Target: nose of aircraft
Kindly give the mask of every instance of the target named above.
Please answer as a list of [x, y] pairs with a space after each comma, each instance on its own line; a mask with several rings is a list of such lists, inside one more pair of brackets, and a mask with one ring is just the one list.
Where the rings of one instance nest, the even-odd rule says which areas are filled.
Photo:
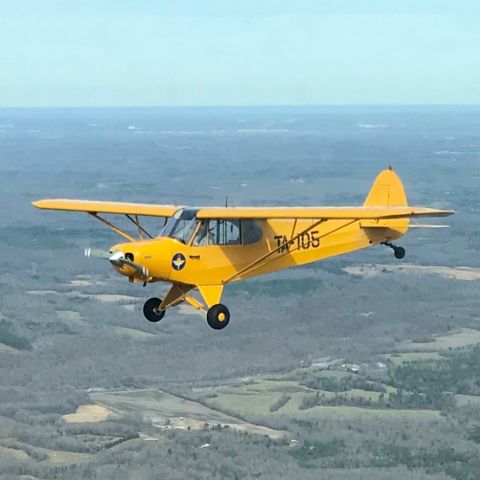
[[139, 277], [144, 280], [149, 277], [149, 272], [148, 268], [140, 263], [140, 254], [128, 244], [119, 244], [110, 248], [108, 259], [112, 265], [120, 274], [132, 277]]
[[122, 275], [145, 281], [164, 279], [168, 279], [171, 268], [172, 248], [171, 244], [173, 240], [161, 238], [134, 242], [122, 243], [114, 245], [101, 257], [108, 259], [115, 270]]
[[111, 254], [108, 259], [112, 265], [119, 267], [123, 266], [122, 265], [122, 261], [124, 257], [124, 253], [123, 252], [119, 250], [115, 250], [111, 249], [110, 252]]

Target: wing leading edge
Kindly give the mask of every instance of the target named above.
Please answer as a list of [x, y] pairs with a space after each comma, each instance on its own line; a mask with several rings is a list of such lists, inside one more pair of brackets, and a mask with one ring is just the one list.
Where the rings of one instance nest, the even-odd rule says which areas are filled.
[[[362, 219], [385, 219], [419, 217], [441, 217], [453, 214], [452, 210], [443, 210], [421, 207], [402, 206], [394, 207], [373, 207], [364, 206], [360, 207], [212, 207], [200, 209], [195, 216], [200, 219], [290, 219], [294, 218], [303, 219], [345, 220]], [[84, 212], [91, 213], [122, 214], [166, 217], [170, 217], [182, 207], [171, 205], [165, 205], [81, 200], [59, 199], [45, 199], [33, 202], [34, 206], [40, 209]]]
[[323, 219], [327, 220], [382, 219], [404, 218], [415, 217], [441, 217], [453, 214], [454, 212], [450, 210], [443, 210], [421, 207], [402, 206], [394, 207], [364, 207], [246, 207], [221, 207], [203, 208], [197, 212], [197, 218], [212, 219], [287, 219], [295, 218], [302, 219]]
[[97, 214], [95, 213], [130, 215], [170, 217], [181, 207], [172, 205], [161, 205], [136, 203], [118, 202], [92, 201], [86, 200], [54, 199], [45, 199], [31, 203], [36, 207], [40, 209], [71, 211], [83, 212]]

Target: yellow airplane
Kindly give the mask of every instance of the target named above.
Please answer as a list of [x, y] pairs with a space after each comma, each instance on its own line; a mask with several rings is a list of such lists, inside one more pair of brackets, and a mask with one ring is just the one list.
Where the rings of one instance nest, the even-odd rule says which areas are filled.
[[[107, 258], [116, 271], [133, 282], [151, 283], [159, 281], [172, 283], [164, 299], [151, 298], [145, 302], [143, 310], [145, 317], [152, 322], [157, 322], [163, 318], [167, 309], [185, 302], [207, 314], [207, 323], [214, 329], [222, 329], [229, 323], [230, 313], [227, 307], [220, 303], [224, 287], [229, 283], [347, 253], [380, 244], [392, 248], [396, 259], [405, 257], [405, 249], [391, 242], [402, 237], [410, 227], [436, 227], [432, 225], [411, 225], [409, 219], [415, 217], [448, 216], [454, 211], [409, 206], [401, 180], [390, 167], [378, 175], [363, 205], [359, 207], [218, 207], [195, 208], [163, 205], [75, 200], [49, 199], [33, 202], [33, 206], [43, 209], [86, 212], [122, 236], [128, 242], [115, 245], [107, 252], [87, 249], [86, 255]], [[136, 226], [137, 238], [119, 228], [98, 214], [123, 214]], [[140, 223], [138, 216], [165, 217], [165, 224], [159, 236], [153, 237]], [[197, 288], [205, 304], [189, 294]]]

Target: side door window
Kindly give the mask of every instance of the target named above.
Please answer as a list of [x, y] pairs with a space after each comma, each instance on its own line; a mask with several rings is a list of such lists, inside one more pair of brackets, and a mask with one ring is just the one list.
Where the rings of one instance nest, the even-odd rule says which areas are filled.
[[242, 243], [241, 238], [240, 220], [231, 220], [215, 219], [213, 220], [203, 220], [193, 241], [193, 246], [220, 245], [239, 245]]
[[240, 224], [239, 220], [221, 220], [222, 223], [221, 228], [221, 236], [218, 244], [227, 245], [241, 245], [241, 237]]

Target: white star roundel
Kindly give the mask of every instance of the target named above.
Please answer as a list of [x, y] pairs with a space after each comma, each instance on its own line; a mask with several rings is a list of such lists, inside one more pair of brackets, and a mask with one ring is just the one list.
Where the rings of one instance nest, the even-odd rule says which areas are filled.
[[183, 269], [186, 263], [186, 259], [184, 255], [180, 253], [177, 253], [173, 256], [172, 261], [172, 266], [175, 270], [179, 271]]

